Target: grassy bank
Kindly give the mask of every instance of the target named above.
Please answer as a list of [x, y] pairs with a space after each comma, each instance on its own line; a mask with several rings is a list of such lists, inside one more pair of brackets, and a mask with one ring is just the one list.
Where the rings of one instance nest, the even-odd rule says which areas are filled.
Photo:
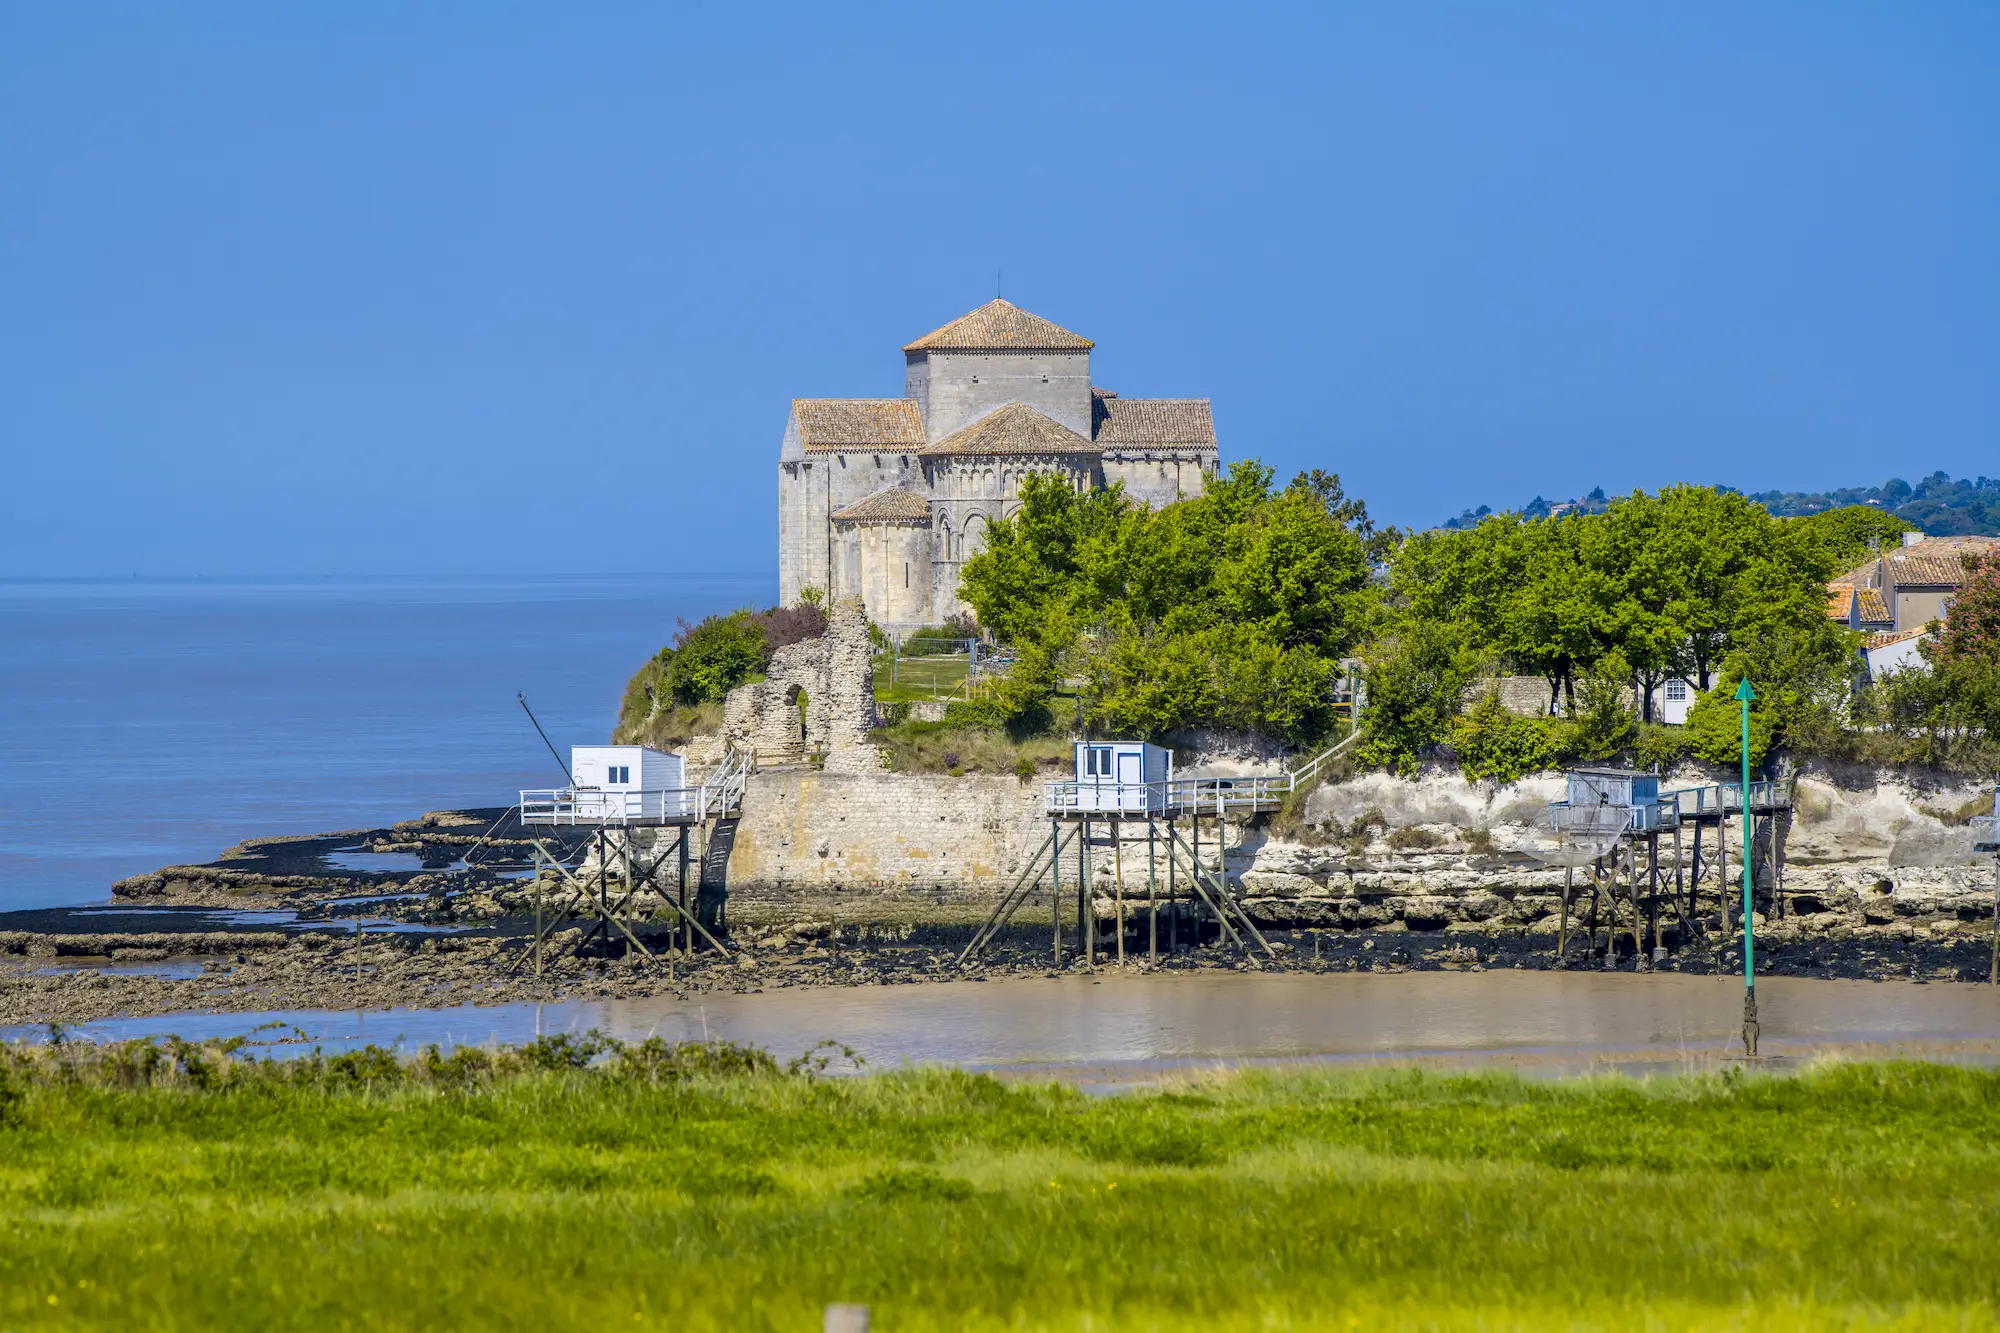
[[1166, 1093], [1104, 1099], [941, 1072], [827, 1081], [731, 1052], [674, 1051], [653, 1045], [592, 1071], [572, 1067], [573, 1048], [409, 1066], [373, 1054], [270, 1071], [191, 1054], [151, 1070], [132, 1057], [65, 1068], [63, 1057], [9, 1057], [0, 1118], [0, 1325], [813, 1329], [827, 1300], [868, 1301], [882, 1330], [986, 1328], [1712, 1327], [1987, 1326], [1995, 1310], [2000, 1076], [1951, 1068], [1863, 1065], [1792, 1078], [1532, 1085], [1501, 1076], [1339, 1075], [1229, 1077]]

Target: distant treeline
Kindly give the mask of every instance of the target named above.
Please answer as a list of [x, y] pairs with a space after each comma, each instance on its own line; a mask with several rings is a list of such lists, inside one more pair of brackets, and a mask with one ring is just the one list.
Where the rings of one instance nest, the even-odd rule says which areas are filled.
[[[1863, 504], [1892, 515], [1929, 535], [2000, 535], [2000, 478], [1955, 479], [1939, 470], [1913, 484], [1895, 477], [1879, 486], [1844, 488], [1822, 493], [1778, 491], [1740, 492], [1725, 486], [1716, 489], [1743, 495], [1778, 517], [1802, 517]], [[1573, 500], [1551, 501], [1539, 496], [1512, 511], [1528, 519], [1544, 518], [1553, 513], [1572, 512], [1591, 514], [1604, 513], [1611, 503], [1600, 486]], [[1495, 512], [1489, 505], [1467, 510], [1440, 526], [1447, 530], [1469, 529]]]

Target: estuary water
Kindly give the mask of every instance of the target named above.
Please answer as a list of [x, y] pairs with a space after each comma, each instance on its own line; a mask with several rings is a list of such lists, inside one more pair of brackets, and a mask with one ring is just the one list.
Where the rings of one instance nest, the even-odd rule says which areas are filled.
[[[175, 1033], [187, 1037], [256, 1035], [270, 1054], [374, 1044], [403, 1047], [519, 1042], [541, 1034], [599, 1032], [626, 1040], [723, 1038], [753, 1044], [786, 1058], [826, 1041], [842, 1043], [873, 1068], [942, 1064], [1117, 1087], [1221, 1066], [1424, 1061], [1449, 1067], [1496, 1064], [1532, 1073], [1663, 1072], [1710, 1068], [1730, 1056], [1740, 1029], [1742, 987], [1737, 977], [1503, 971], [1385, 974], [1181, 973], [798, 989], [707, 996], [342, 1013], [305, 1011], [109, 1020], [80, 1025], [75, 1034], [101, 1040]], [[1820, 1055], [1907, 1056], [2000, 1064], [2000, 992], [1981, 986], [1770, 978], [1760, 980], [1761, 1054], [1789, 1064]], [[42, 1028], [0, 1032], [33, 1039]]]
[[521, 786], [557, 785], [562, 777], [514, 699], [523, 690], [559, 747], [606, 740], [628, 675], [670, 639], [677, 622], [771, 597], [768, 577], [651, 575], [627, 577], [404, 578], [233, 582], [212, 580], [0, 581], [0, 911], [104, 901], [113, 880], [175, 862], [204, 861], [246, 837], [368, 827], [445, 807], [510, 805]]

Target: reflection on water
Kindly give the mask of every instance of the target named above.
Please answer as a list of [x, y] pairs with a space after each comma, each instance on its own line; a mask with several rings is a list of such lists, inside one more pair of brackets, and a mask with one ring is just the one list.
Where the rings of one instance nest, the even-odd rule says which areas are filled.
[[[175, 1032], [188, 1037], [240, 1034], [273, 1019], [295, 1024], [325, 1046], [513, 1043], [543, 1033], [597, 1029], [622, 1039], [727, 1037], [787, 1056], [829, 1039], [847, 1044], [875, 1068], [936, 1062], [995, 1070], [1043, 1071], [1114, 1082], [1160, 1070], [1222, 1063], [1430, 1058], [1563, 1070], [1598, 1067], [1668, 1068], [1724, 1057], [1739, 1030], [1742, 990], [1736, 978], [1498, 971], [1479, 973], [1110, 976], [775, 991], [754, 994], [346, 1013], [307, 1011], [111, 1020], [83, 1025], [78, 1032], [104, 1039]], [[1795, 1057], [1833, 1048], [1979, 1060], [2000, 1059], [2000, 991], [1980, 986], [1769, 978], [1759, 982], [1763, 1054]]]

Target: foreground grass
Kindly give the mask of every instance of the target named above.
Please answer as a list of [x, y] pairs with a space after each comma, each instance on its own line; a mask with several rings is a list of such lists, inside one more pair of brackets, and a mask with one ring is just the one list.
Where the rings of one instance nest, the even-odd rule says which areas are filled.
[[1503, 1076], [1248, 1074], [1108, 1100], [942, 1071], [832, 1080], [785, 1072], [745, 1053], [651, 1046], [584, 1070], [574, 1046], [407, 1066], [376, 1054], [275, 1069], [237, 1065], [213, 1051], [97, 1059], [11, 1053], [0, 1086], [0, 1326], [813, 1329], [828, 1300], [867, 1301], [881, 1330], [992, 1328], [1988, 1327], [1995, 1316], [2000, 1076], [1939, 1066], [1850, 1066], [1789, 1078], [1534, 1084]]

